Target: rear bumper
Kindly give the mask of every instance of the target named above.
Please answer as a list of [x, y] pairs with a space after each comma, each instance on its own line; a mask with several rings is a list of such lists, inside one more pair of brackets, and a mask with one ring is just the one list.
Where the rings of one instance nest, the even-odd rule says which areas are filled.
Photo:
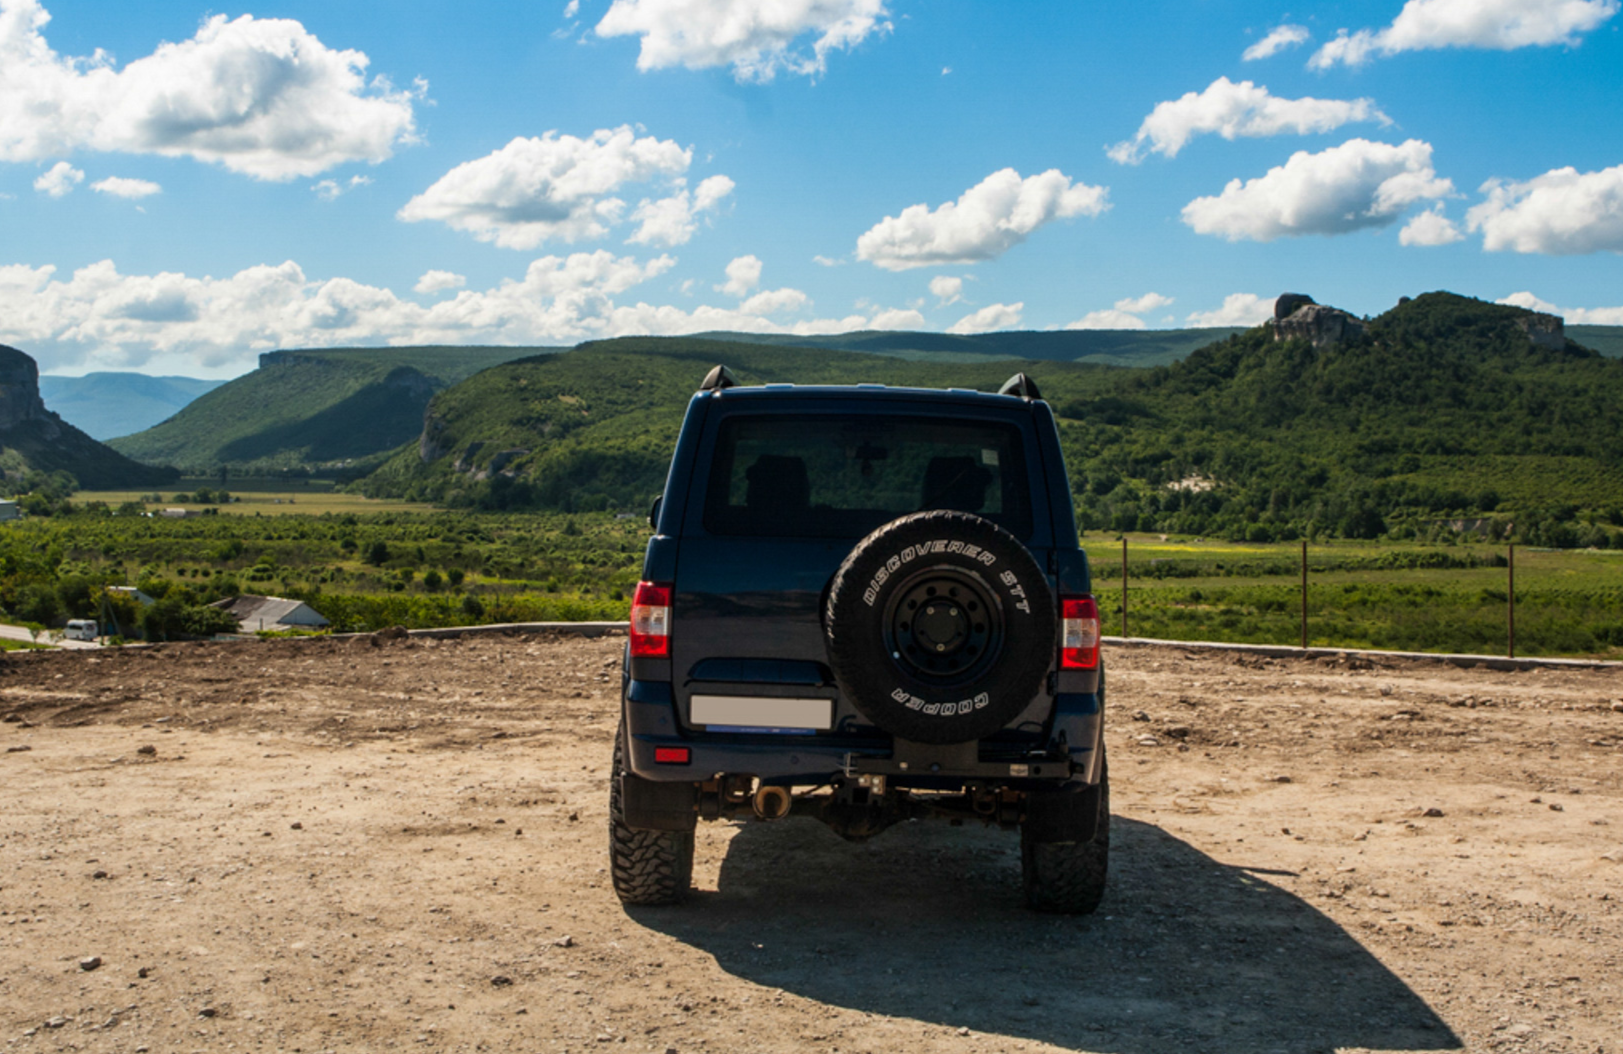
[[[894, 785], [924, 787], [980, 780], [1012, 784], [1097, 783], [1101, 775], [1102, 693], [1062, 693], [1056, 698], [1056, 713], [1044, 748], [1022, 751], [983, 742], [973, 758], [957, 747], [943, 747], [932, 755], [908, 754], [900, 757], [889, 740], [863, 739], [837, 742], [822, 736], [695, 735], [684, 732], [678, 723], [673, 689], [669, 682], [629, 680], [626, 684], [624, 704], [629, 766], [641, 778], [663, 782], [707, 781], [719, 774], [752, 775], [767, 783], [813, 786], [860, 773], [886, 774]], [[686, 746], [691, 760], [685, 765], [655, 763], [656, 747]]]

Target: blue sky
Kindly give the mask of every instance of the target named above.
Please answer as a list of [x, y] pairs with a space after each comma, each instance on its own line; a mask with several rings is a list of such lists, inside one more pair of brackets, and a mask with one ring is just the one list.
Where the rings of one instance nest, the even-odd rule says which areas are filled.
[[1560, 311], [1573, 321], [1623, 323], [1623, 20], [1617, 0], [1374, 0], [1295, 7], [1209, 0], [1124, 5], [954, 0], [592, 0], [478, 4], [258, 2], [228, 9], [164, 0], [135, 5], [87, 0], [0, 0], [0, 340], [32, 353], [48, 373], [119, 369], [218, 377], [238, 374], [270, 347], [421, 343], [571, 344], [591, 337], [728, 328], [794, 333], [888, 327], [956, 331], [1254, 323], [1286, 289], [1366, 314], [1433, 288]]

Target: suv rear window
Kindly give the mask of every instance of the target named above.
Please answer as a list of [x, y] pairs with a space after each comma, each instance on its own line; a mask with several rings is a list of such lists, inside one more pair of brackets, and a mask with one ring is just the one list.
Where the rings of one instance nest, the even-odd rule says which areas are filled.
[[1032, 518], [1028, 479], [1019, 430], [1009, 424], [870, 415], [734, 415], [722, 424], [707, 492], [704, 527], [712, 534], [774, 537], [859, 538], [901, 515], [928, 509], [953, 509], [983, 515], [1023, 540], [1031, 535]]

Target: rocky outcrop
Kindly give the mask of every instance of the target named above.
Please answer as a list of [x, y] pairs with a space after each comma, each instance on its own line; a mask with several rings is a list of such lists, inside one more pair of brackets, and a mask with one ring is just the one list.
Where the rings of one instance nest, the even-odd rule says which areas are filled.
[[1316, 304], [1315, 300], [1310, 295], [1295, 293], [1283, 293], [1276, 300], [1274, 307], [1274, 317], [1276, 321], [1288, 318], [1297, 310], [1302, 307]]
[[37, 364], [30, 356], [14, 348], [0, 345], [0, 431], [10, 431], [26, 423], [35, 423], [36, 429], [44, 438], [51, 439], [59, 435], [62, 422], [58, 416], [46, 409], [39, 393]]
[[450, 448], [442, 443], [446, 427], [445, 419], [433, 414], [431, 406], [425, 413], [424, 427], [419, 440], [419, 458], [425, 464], [434, 461], [448, 453]]
[[1530, 341], [1536, 346], [1558, 351], [1566, 349], [1567, 339], [1564, 334], [1564, 320], [1558, 316], [1542, 313], [1530, 313], [1516, 318], [1516, 324], [1527, 336]]
[[130, 460], [66, 422], [45, 407], [39, 391], [37, 363], [28, 355], [14, 348], [0, 345], [0, 449], [20, 458], [26, 470], [70, 473], [84, 489], [117, 489], [167, 484], [180, 477], [173, 468], [147, 466]]
[[1305, 294], [1284, 294], [1276, 300], [1274, 319], [1269, 322], [1276, 342], [1297, 339], [1307, 340], [1317, 349], [1321, 350], [1365, 335], [1367, 327], [1362, 320], [1343, 310], [1318, 304]]

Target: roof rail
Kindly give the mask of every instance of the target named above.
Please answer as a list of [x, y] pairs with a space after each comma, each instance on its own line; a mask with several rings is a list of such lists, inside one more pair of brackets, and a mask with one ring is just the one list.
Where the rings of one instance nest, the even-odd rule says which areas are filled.
[[728, 369], [723, 365], [718, 364], [708, 372], [700, 386], [700, 391], [717, 391], [736, 386], [737, 382]]
[[1024, 373], [1020, 372], [1014, 375], [1005, 382], [999, 390], [998, 394], [1015, 396], [1030, 401], [1042, 400], [1042, 396], [1035, 382]]

